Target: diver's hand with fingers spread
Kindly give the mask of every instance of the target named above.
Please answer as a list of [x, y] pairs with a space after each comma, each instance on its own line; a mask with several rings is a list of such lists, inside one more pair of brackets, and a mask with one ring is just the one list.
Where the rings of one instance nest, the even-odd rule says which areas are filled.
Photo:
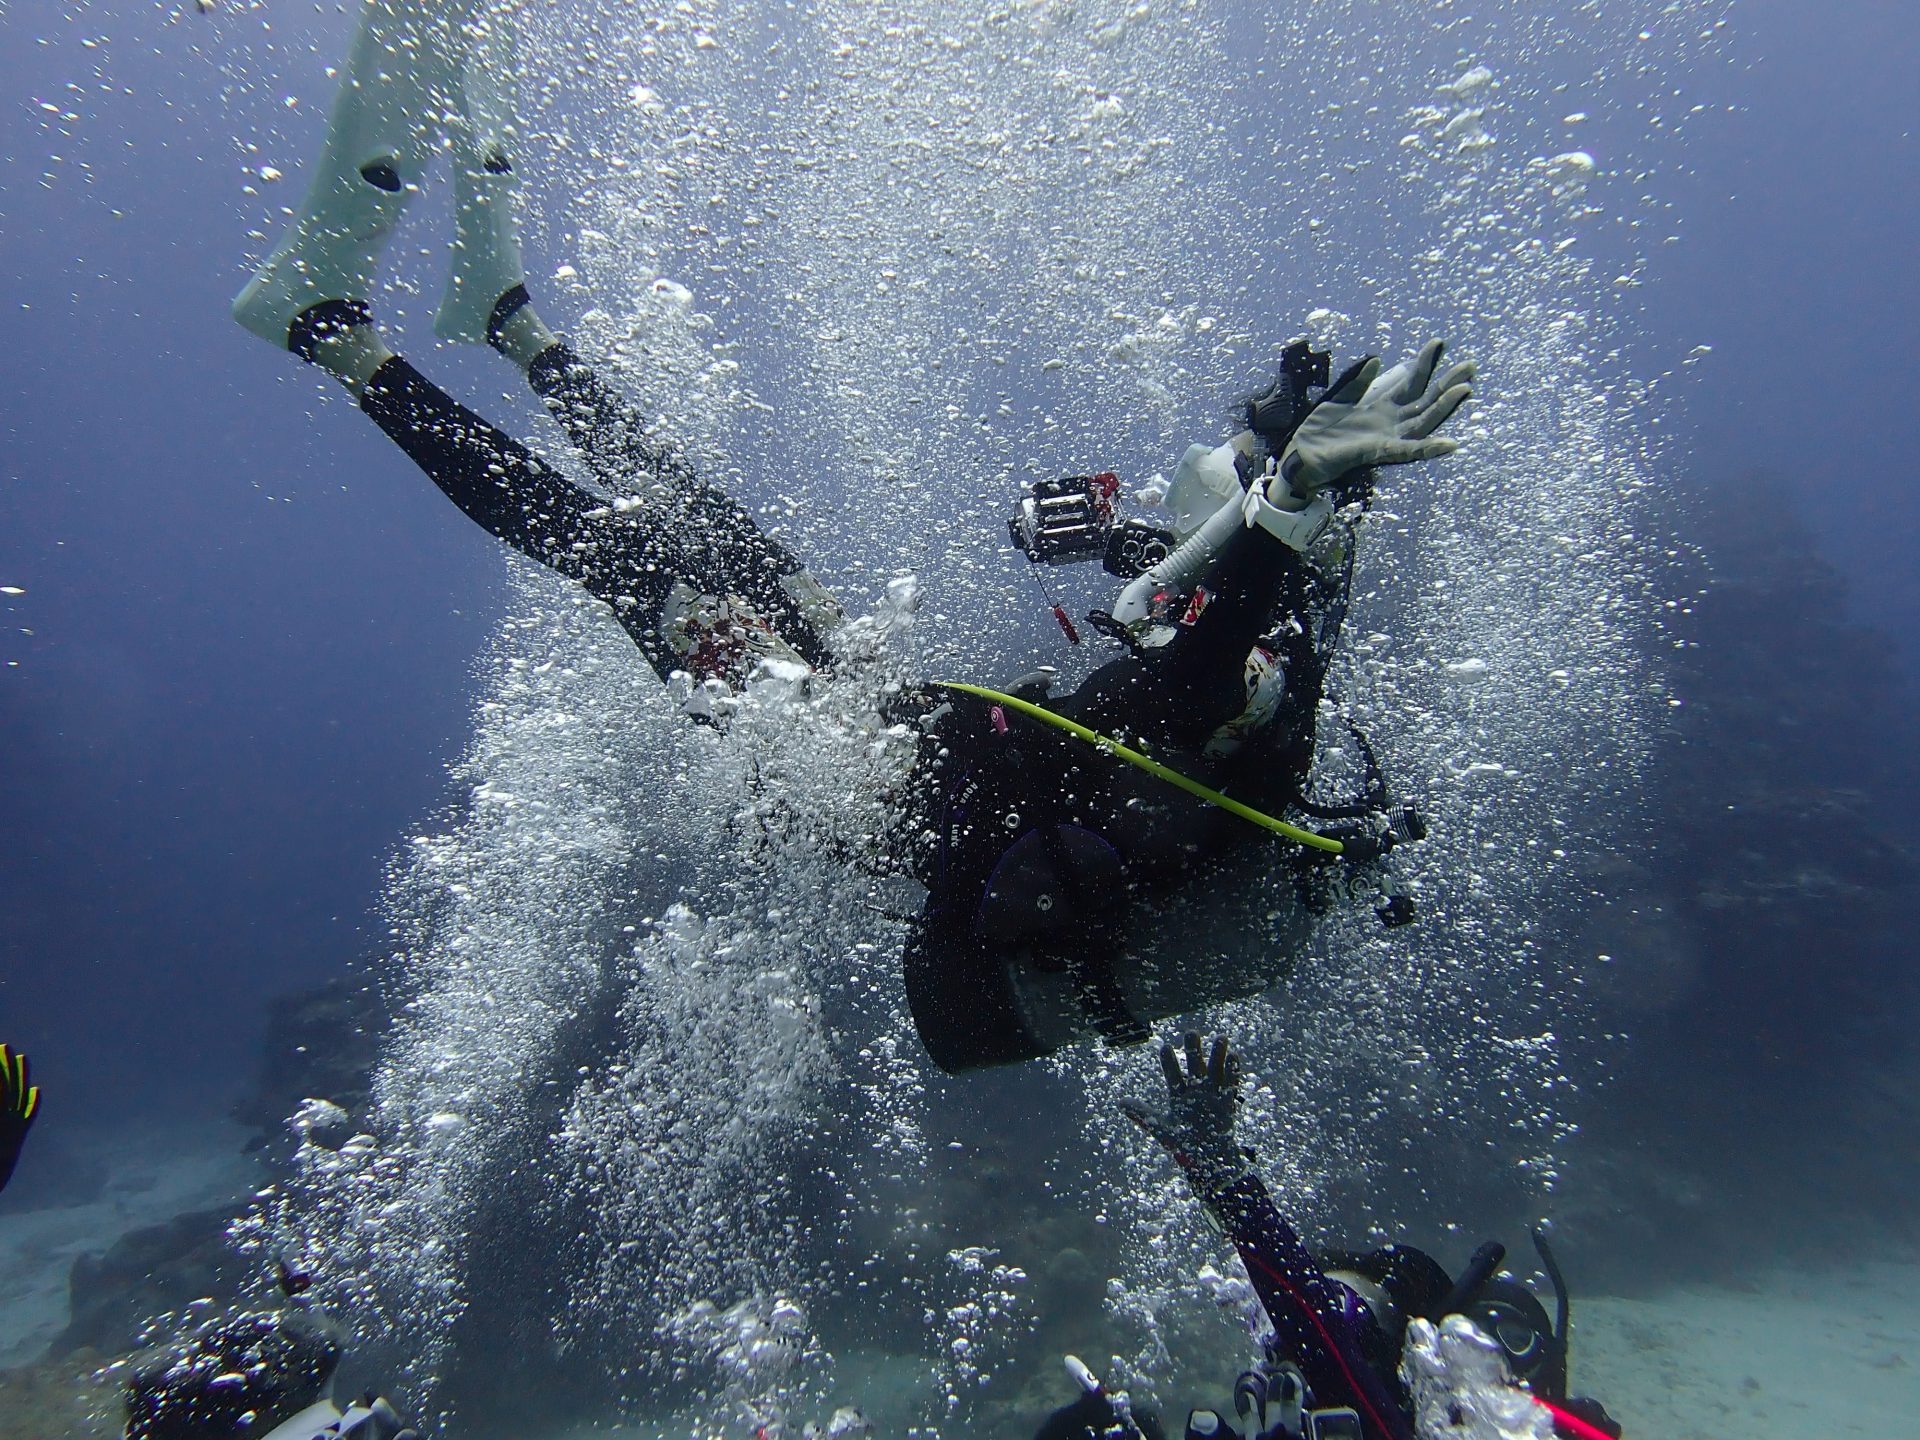
[[1190, 1032], [1185, 1037], [1186, 1072], [1172, 1044], [1163, 1045], [1160, 1057], [1169, 1092], [1168, 1110], [1160, 1114], [1131, 1103], [1123, 1104], [1127, 1114], [1165, 1147], [1184, 1171], [1197, 1194], [1204, 1200], [1220, 1192], [1247, 1170], [1248, 1158], [1233, 1137], [1240, 1096], [1240, 1061], [1224, 1036], [1215, 1038], [1209, 1055], [1199, 1034]]
[[[1434, 339], [1412, 359], [1382, 372], [1378, 358], [1370, 358], [1340, 375], [1295, 433], [1280, 461], [1280, 475], [1297, 506], [1362, 467], [1408, 463], [1442, 457], [1457, 448], [1455, 442], [1432, 434], [1470, 397], [1474, 365], [1459, 363], [1434, 378], [1445, 343]], [[1270, 496], [1275, 505], [1283, 504], [1280, 496]]]

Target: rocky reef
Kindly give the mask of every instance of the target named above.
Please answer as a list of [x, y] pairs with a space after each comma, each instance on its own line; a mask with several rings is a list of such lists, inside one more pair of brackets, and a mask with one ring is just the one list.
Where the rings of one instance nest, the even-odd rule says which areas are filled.
[[235, 1106], [234, 1117], [255, 1131], [256, 1145], [266, 1145], [284, 1136], [286, 1120], [303, 1098], [316, 1097], [332, 1101], [354, 1116], [367, 1114], [369, 1088], [385, 1025], [388, 1004], [377, 985], [353, 976], [335, 980], [313, 990], [275, 999], [269, 1006], [260, 1066], [248, 1091]]
[[49, 1347], [46, 1358], [60, 1360], [81, 1351], [120, 1356], [137, 1349], [158, 1316], [238, 1301], [246, 1288], [250, 1269], [234, 1254], [226, 1236], [231, 1211], [220, 1209], [186, 1213], [161, 1224], [141, 1228], [124, 1235], [99, 1257], [83, 1256], [75, 1262], [69, 1278], [71, 1321]]

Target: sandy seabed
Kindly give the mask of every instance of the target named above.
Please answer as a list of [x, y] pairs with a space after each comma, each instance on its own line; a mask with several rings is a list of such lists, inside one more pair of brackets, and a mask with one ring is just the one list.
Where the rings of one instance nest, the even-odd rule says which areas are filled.
[[1920, 1435], [1920, 1263], [1894, 1262], [1816, 1271], [1779, 1271], [1756, 1276], [1750, 1289], [1678, 1287], [1650, 1299], [1588, 1298], [1574, 1312], [1574, 1384], [1603, 1398], [1630, 1436], [1667, 1440], [1825, 1440], [1846, 1436], [1902, 1437]]
[[[241, 1153], [251, 1132], [236, 1123], [199, 1121], [177, 1126], [153, 1125], [97, 1137], [78, 1135], [68, 1138], [73, 1148], [112, 1157], [111, 1171], [96, 1192], [80, 1203], [0, 1211], [0, 1371], [35, 1360], [68, 1323], [68, 1275], [79, 1256], [104, 1254], [123, 1234], [197, 1210], [226, 1208], [240, 1214], [252, 1189], [266, 1178], [262, 1163]], [[15, 1432], [0, 1424], [0, 1437], [14, 1440]], [[22, 1178], [34, 1158], [31, 1152], [22, 1161]]]

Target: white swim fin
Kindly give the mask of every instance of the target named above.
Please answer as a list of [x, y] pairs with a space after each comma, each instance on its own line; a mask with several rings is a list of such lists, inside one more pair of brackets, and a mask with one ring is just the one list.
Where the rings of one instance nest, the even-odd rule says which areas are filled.
[[234, 302], [231, 310], [237, 322], [274, 345], [286, 347], [292, 322], [306, 309], [323, 301], [365, 299], [390, 234], [428, 168], [450, 120], [459, 125], [464, 114], [463, 71], [482, 0], [365, 0], [364, 14], [334, 108], [325, 147], [299, 218]]
[[524, 276], [515, 212], [517, 180], [513, 171], [515, 34], [509, 16], [503, 13], [474, 21], [461, 75], [467, 133], [455, 135], [453, 147], [456, 233], [447, 284], [435, 321], [435, 332], [442, 340], [483, 345], [489, 341], [489, 324], [498, 301], [508, 291], [523, 284]]

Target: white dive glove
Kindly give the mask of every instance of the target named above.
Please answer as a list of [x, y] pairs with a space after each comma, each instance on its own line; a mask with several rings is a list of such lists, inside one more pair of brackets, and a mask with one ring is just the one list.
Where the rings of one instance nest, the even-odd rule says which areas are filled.
[[1343, 376], [1299, 426], [1280, 460], [1278, 483], [1269, 486], [1267, 499], [1281, 510], [1298, 510], [1350, 472], [1364, 467], [1424, 461], [1449, 454], [1457, 448], [1455, 441], [1430, 437], [1471, 394], [1472, 363], [1455, 364], [1435, 380], [1434, 371], [1445, 345], [1436, 339], [1423, 346], [1416, 357], [1383, 372], [1376, 357]]

